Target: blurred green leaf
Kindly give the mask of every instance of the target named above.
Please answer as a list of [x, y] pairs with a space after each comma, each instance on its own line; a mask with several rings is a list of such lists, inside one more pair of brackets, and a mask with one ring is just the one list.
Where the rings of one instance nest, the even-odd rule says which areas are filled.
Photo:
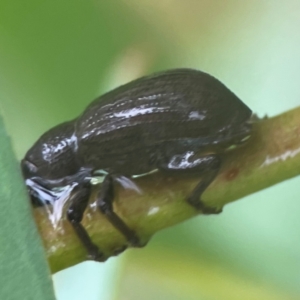
[[210, 299], [235, 300], [295, 300], [300, 298], [292, 293], [281, 289], [273, 283], [262, 281], [259, 282], [237, 270], [228, 268], [221, 262], [210, 257], [200, 250], [197, 254], [190, 251], [185, 251], [179, 252], [173, 249], [165, 247], [159, 246], [155, 248], [148, 247], [143, 251], [129, 252], [125, 253], [130, 261], [130, 263], [124, 265], [117, 299], [144, 300], [160, 299], [169, 300], [206, 300]]
[[1, 147], [0, 156], [0, 183], [0, 217], [1, 221], [0, 232], [0, 287], [0, 299], [13, 300], [25, 299], [36, 300], [48, 300], [55, 299], [49, 270], [47, 264], [42, 244], [32, 217], [30, 205], [19, 169], [18, 165], [13, 153], [9, 137], [7, 136], [2, 119], [0, 117], [0, 143]]

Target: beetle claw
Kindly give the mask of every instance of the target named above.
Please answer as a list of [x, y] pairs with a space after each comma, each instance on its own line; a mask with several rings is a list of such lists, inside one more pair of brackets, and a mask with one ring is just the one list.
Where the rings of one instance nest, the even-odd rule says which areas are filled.
[[107, 256], [106, 258], [103, 253], [99, 251], [100, 250], [96, 247], [95, 246], [95, 251], [94, 253], [90, 252], [87, 257], [89, 261], [90, 260], [91, 260], [99, 262], [103, 262], [107, 260]]

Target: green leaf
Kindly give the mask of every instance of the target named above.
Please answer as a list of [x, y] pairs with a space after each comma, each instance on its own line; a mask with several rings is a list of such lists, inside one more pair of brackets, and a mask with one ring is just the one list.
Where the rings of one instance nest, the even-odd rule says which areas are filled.
[[55, 299], [50, 273], [47, 263], [44, 250], [35, 224], [33, 218], [30, 204], [19, 168], [18, 162], [17, 162], [13, 152], [10, 140], [5, 130], [3, 121], [0, 115], [0, 219], [0, 299], [13, 300], [25, 299], [36, 300], [42, 300]]

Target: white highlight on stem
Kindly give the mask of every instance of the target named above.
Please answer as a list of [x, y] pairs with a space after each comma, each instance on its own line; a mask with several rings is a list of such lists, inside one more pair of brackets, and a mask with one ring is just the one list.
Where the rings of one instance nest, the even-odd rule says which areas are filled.
[[260, 167], [260, 168], [271, 165], [272, 164], [279, 161], [284, 161], [288, 159], [288, 158], [292, 158], [296, 156], [296, 155], [300, 153], [300, 148], [293, 150], [288, 150], [282, 154], [278, 155], [279, 156], [272, 157], [268, 155], [267, 156], [265, 160]]
[[148, 212], [147, 215], [153, 215], [157, 213], [158, 211], [159, 213], [160, 208], [158, 207], [151, 207]]

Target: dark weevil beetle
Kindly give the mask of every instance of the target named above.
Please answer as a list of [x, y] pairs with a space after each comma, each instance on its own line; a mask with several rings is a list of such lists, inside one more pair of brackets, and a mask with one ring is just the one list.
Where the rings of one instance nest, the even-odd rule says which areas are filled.
[[21, 163], [22, 171], [32, 199], [43, 201], [43, 192], [48, 191], [48, 198], [55, 188], [71, 185], [75, 186], [70, 196], [67, 217], [88, 253], [91, 259], [102, 261], [106, 258], [92, 241], [81, 223], [91, 191], [91, 179], [100, 169], [105, 175], [97, 196], [97, 207], [106, 216], [113, 226], [121, 232], [132, 246], [139, 246], [139, 237], [114, 213], [112, 205], [114, 198], [114, 183], [119, 176], [131, 177], [157, 170], [174, 174], [200, 174], [203, 178], [187, 198], [188, 203], [205, 214], [220, 213], [218, 209], [202, 205], [200, 196], [217, 175], [221, 164], [220, 154], [234, 146], [242, 143], [247, 140], [251, 132], [251, 110], [217, 79], [203, 72], [189, 69], [175, 69], [140, 78], [111, 91], [94, 100], [77, 119], [59, 125], [44, 133], [27, 153]]

